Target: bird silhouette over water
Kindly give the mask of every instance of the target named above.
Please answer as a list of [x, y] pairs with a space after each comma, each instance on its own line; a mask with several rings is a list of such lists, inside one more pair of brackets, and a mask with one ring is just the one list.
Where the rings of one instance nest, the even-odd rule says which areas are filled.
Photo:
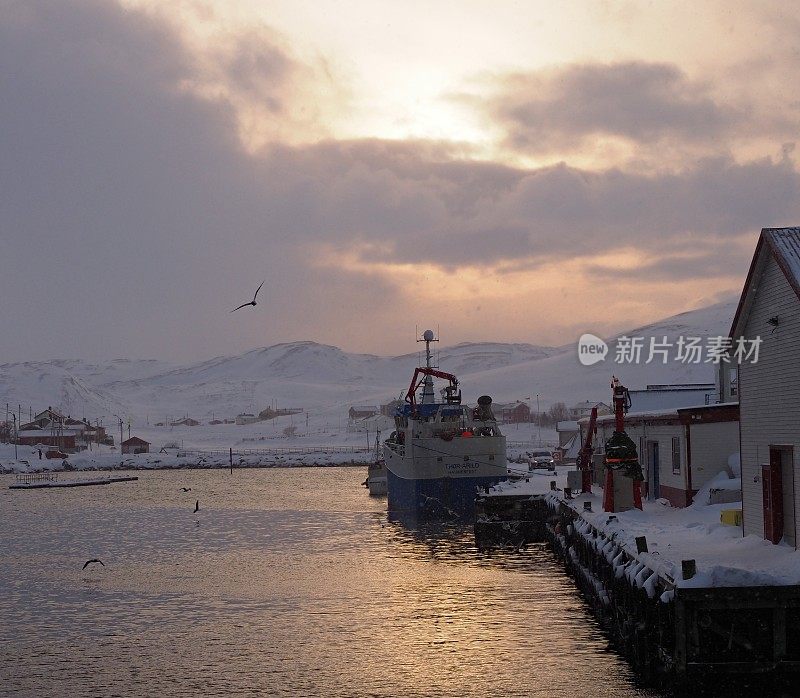
[[191, 488], [183, 487], [182, 486], [182, 491], [186, 492], [191, 491]]
[[85, 562], [82, 568], [82, 570], [87, 568], [86, 567], [93, 563], [98, 563], [102, 565], [100, 566], [105, 566], [103, 562], [101, 560], [97, 559], [90, 559]]
[[251, 302], [245, 303], [232, 310], [231, 312], [234, 312], [242, 308], [249, 306], [256, 306], [257, 304], [256, 299], [257, 295], [264, 283], [263, 280], [257, 289]]
[[193, 513], [197, 513], [199, 510], [199, 500], [197, 500], [195, 509]]

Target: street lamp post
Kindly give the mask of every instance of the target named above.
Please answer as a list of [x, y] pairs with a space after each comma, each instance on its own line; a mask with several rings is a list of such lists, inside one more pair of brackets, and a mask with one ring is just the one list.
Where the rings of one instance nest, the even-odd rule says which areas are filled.
[[541, 415], [539, 401], [539, 395], [537, 392], [536, 396], [537, 406], [537, 411], [538, 433], [538, 446], [542, 447], [541, 446]]

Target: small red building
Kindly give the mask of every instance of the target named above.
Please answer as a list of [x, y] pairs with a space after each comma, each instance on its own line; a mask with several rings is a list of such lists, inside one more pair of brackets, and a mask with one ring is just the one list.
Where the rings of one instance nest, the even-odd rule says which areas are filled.
[[149, 453], [149, 449], [150, 443], [138, 437], [132, 437], [122, 442], [121, 446], [123, 454], [130, 454]]
[[502, 423], [527, 423], [531, 421], [531, 414], [529, 406], [526, 403], [518, 402], [502, 407], [501, 418]]
[[77, 434], [64, 432], [60, 434], [54, 434], [49, 430], [28, 430], [24, 431], [20, 431], [18, 437], [18, 444], [30, 446], [50, 446], [55, 447], [67, 453], [73, 453], [79, 450], [76, 441]]

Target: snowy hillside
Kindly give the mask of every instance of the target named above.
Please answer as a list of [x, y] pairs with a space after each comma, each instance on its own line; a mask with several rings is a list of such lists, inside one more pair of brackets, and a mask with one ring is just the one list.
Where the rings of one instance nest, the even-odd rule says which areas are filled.
[[664, 365], [659, 358], [646, 365], [650, 338], [673, 345], [668, 357], [674, 359], [674, 347], [679, 337], [701, 337], [704, 343], [708, 337], [727, 336], [736, 307], [736, 301], [728, 301], [694, 311], [686, 312], [649, 325], [629, 330], [622, 334], [628, 337], [642, 337], [644, 346], [640, 363], [616, 363], [618, 336], [608, 339], [609, 352], [605, 360], [592, 366], [582, 366], [578, 360], [576, 345], [571, 343], [555, 354], [540, 360], [524, 362], [463, 377], [466, 399], [473, 400], [482, 393], [488, 393], [503, 401], [531, 397], [538, 393], [543, 408], [557, 401], [565, 401], [568, 405], [583, 400], [600, 400], [608, 402], [610, 395], [609, 385], [611, 376], [615, 375], [630, 389], [643, 389], [649, 384], [714, 382], [714, 366], [709, 363], [683, 363], [672, 360]]
[[[348, 353], [336, 347], [303, 340], [254, 350], [238, 356], [218, 358], [177, 367], [161, 361], [118, 360], [95, 363], [60, 360], [0, 365], [0, 401], [37, 409], [52, 405], [72, 414], [91, 417], [127, 415], [140, 422], [146, 416], [152, 421], [188, 414], [201, 420], [234, 416], [241, 411], [256, 412], [275, 402], [282, 407], [302, 407], [317, 415], [339, 415], [355, 403], [380, 403], [402, 394], [421, 355], [415, 352], [393, 357]], [[709, 364], [660, 363], [621, 365], [614, 362], [617, 338], [612, 338], [606, 360], [588, 368], [579, 364], [574, 343], [558, 348], [526, 344], [466, 343], [437, 350], [439, 366], [458, 375], [468, 402], [483, 394], [491, 394], [498, 403], [538, 396], [543, 408], [556, 401], [574, 402], [585, 399], [607, 399], [610, 374], [617, 374], [630, 389], [642, 388], [649, 383], [690, 382], [714, 382], [713, 367]], [[652, 337], [674, 343], [679, 335], [701, 337], [725, 335], [736, 305], [732, 301], [685, 313], [624, 333], [630, 336]]]

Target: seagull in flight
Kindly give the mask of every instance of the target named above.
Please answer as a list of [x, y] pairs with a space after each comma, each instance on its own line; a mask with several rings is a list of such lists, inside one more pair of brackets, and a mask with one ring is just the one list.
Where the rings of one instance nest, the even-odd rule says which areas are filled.
[[183, 487], [182, 486], [182, 491], [186, 492], [191, 491], [191, 488]]
[[251, 302], [245, 303], [239, 306], [230, 312], [234, 312], [238, 310], [247, 306], [255, 306], [257, 305], [256, 301], [256, 297], [262, 286], [263, 286], [264, 282], [262, 282], [257, 289]]
[[102, 565], [100, 566], [105, 566], [100, 559], [91, 559], [87, 561], [86, 561], [82, 568], [82, 570], [87, 568], [86, 567], [93, 563], [98, 563]]

